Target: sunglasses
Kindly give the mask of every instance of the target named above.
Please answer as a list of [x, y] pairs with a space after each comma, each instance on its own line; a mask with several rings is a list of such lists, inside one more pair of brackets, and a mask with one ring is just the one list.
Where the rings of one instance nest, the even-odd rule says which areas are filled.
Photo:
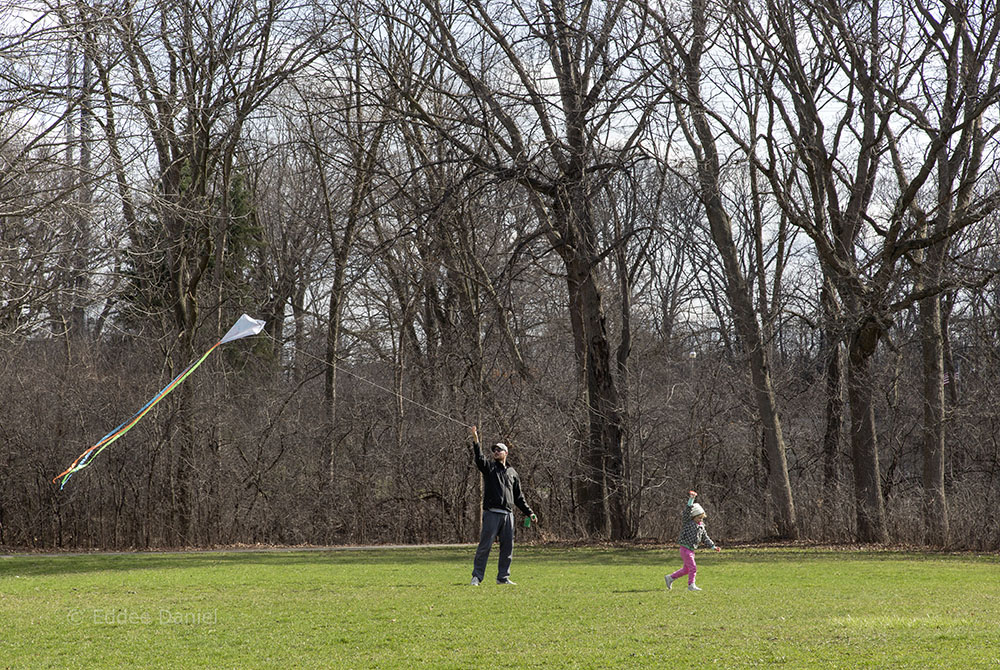
[[506, 451], [502, 449], [494, 446], [494, 447], [491, 448], [492, 452], [496, 453], [497, 452]]

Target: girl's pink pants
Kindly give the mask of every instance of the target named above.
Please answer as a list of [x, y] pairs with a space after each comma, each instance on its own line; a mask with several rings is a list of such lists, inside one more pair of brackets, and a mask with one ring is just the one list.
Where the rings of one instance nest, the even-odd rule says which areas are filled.
[[695, 552], [685, 547], [680, 547], [680, 553], [683, 563], [683, 567], [670, 575], [671, 579], [677, 579], [686, 574], [688, 575], [688, 584], [694, 584], [697, 568], [695, 560]]

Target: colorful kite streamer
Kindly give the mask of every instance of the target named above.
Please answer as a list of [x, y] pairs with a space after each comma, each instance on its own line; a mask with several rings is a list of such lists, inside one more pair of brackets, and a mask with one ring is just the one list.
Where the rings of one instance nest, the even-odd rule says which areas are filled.
[[185, 380], [220, 345], [258, 333], [263, 329], [265, 322], [244, 314], [224, 336], [203, 355], [175, 378], [134, 415], [107, 434], [101, 440], [78, 456], [68, 469], [53, 479], [53, 483], [61, 479], [60, 491], [71, 476], [86, 467], [100, 453], [128, 431], [164, 397]]

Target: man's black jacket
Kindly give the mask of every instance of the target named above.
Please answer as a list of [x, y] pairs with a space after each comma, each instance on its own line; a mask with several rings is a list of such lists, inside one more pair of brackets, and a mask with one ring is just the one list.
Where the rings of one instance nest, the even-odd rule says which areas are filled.
[[483, 509], [504, 509], [512, 513], [515, 505], [527, 516], [531, 516], [533, 512], [524, 499], [521, 490], [519, 476], [514, 468], [484, 456], [478, 442], [473, 442], [472, 446], [474, 462], [483, 475], [484, 486]]

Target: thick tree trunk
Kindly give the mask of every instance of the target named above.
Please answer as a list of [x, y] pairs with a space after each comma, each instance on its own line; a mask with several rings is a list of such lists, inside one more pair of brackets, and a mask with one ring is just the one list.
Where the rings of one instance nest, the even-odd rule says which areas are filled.
[[939, 296], [932, 296], [921, 301], [919, 311], [923, 367], [923, 465], [924, 517], [927, 543], [934, 546], [943, 547], [948, 545], [950, 532], [945, 487], [945, 451], [944, 428], [943, 353]]
[[625, 539], [630, 531], [625, 500], [622, 416], [617, 385], [613, 373], [612, 356], [600, 291], [591, 264], [584, 259], [577, 259], [567, 263], [570, 292], [570, 308], [574, 316], [571, 321], [580, 331], [576, 336], [583, 346], [588, 421], [589, 425], [588, 444], [582, 463], [584, 470], [584, 480], [578, 490], [588, 532], [601, 535], [609, 533], [612, 539]]
[[[199, 264], [192, 266], [188, 258], [183, 232], [192, 223], [172, 213], [167, 216], [170, 244], [168, 258], [169, 277], [168, 294], [172, 304], [172, 312], [180, 343], [177, 353], [177, 371], [182, 370], [194, 360], [195, 331], [199, 318], [199, 306], [197, 298], [197, 287], [207, 262], [208, 247], [203, 247]], [[184, 383], [178, 390], [176, 421], [177, 429], [172, 438], [178, 441], [175, 480], [173, 484], [174, 519], [174, 537], [178, 544], [192, 546], [195, 542], [195, 530], [197, 526], [197, 505], [196, 462], [198, 458], [197, 432], [193, 425], [193, 387]]]
[[[626, 472], [624, 450], [624, 416], [615, 370], [627, 362], [627, 350], [620, 350], [618, 358], [614, 356], [609, 338], [598, 271], [596, 236], [590, 210], [589, 193], [585, 179], [578, 177], [553, 199], [551, 212], [542, 216], [551, 215], [556, 232], [549, 236], [563, 261], [566, 271], [570, 318], [580, 379], [585, 389], [587, 428], [586, 443], [581, 445], [579, 461], [580, 472], [575, 491], [585, 531], [593, 535], [608, 536], [616, 540], [629, 538], [632, 526], [628, 517]], [[585, 171], [578, 166], [577, 172], [582, 175]]]
[[833, 324], [839, 310], [834, 297], [834, 288], [826, 281], [820, 294], [825, 320], [823, 331], [826, 368], [826, 424], [823, 441], [824, 489], [828, 492], [835, 491], [839, 486], [839, 455], [845, 405], [843, 388], [844, 354], [840, 338], [834, 331]]
[[[945, 488], [945, 440], [944, 427], [945, 409], [944, 378], [944, 336], [941, 295], [937, 294], [920, 300], [918, 314], [921, 340], [923, 383], [923, 426], [922, 455], [923, 513], [925, 528], [925, 541], [932, 546], [945, 547], [950, 543], [950, 533], [947, 502]], [[939, 285], [944, 251], [943, 246], [938, 245], [927, 250], [923, 267], [922, 285], [927, 286]]]
[[857, 539], [862, 542], [883, 543], [889, 541], [882, 492], [873, 403], [873, 384], [870, 367], [879, 337], [878, 327], [873, 323], [867, 323], [852, 335], [849, 350], [848, 389], [852, 422], [851, 429], [851, 448], [855, 490], [857, 525]]

